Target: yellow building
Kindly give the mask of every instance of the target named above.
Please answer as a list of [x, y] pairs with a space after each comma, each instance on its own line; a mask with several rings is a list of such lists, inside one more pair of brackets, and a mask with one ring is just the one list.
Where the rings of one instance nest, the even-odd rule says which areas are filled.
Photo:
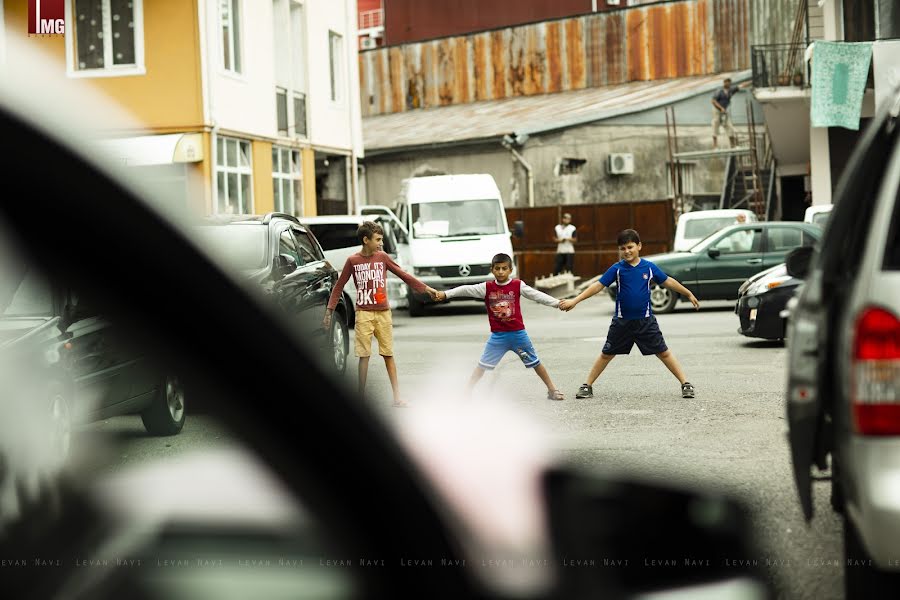
[[[196, 213], [265, 213], [273, 210], [308, 216], [324, 212], [349, 212], [357, 203], [356, 159], [362, 152], [357, 66], [355, 0], [62, 0], [65, 4], [65, 35], [34, 35], [28, 40], [58, 59], [59, 71], [48, 76], [63, 78], [74, 86], [91, 85], [113, 98], [142, 124], [140, 130], [111, 130], [103, 145], [122, 161], [163, 181], [171, 202]], [[2, 0], [2, 20], [6, 32], [24, 35], [28, 31], [28, 1]]]

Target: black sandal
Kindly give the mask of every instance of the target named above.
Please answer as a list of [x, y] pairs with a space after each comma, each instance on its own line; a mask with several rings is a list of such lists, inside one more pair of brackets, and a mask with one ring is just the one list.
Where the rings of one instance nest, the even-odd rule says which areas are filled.
[[693, 384], [686, 382], [681, 385], [682, 393], [682, 398], [695, 398], [695, 390]]

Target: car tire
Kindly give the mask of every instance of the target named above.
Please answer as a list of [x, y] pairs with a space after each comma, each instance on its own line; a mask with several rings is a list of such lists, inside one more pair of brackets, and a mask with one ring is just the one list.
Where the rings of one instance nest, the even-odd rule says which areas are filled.
[[411, 288], [408, 292], [408, 303], [409, 313], [411, 317], [420, 317], [425, 315], [425, 303], [417, 298], [415, 293]]
[[867, 553], [852, 522], [845, 515], [844, 520], [844, 544], [845, 598], [864, 598], [868, 600], [878, 598], [897, 598], [900, 594], [900, 574], [881, 570], [876, 567], [874, 562]]
[[185, 422], [185, 398], [184, 388], [179, 378], [173, 375], [168, 375], [163, 378], [159, 389], [150, 406], [141, 413], [141, 418], [148, 433], [157, 436], [168, 436], [178, 434], [182, 429]]
[[346, 370], [349, 353], [349, 338], [347, 322], [343, 314], [335, 312], [332, 319], [330, 338], [330, 347], [332, 351], [333, 361], [334, 368], [338, 374], [343, 374]]
[[654, 283], [651, 288], [650, 295], [651, 306], [653, 313], [663, 314], [672, 312], [678, 300], [678, 294], [673, 291]]
[[49, 421], [50, 445], [53, 457], [62, 463], [67, 459], [71, 451], [72, 435], [72, 407], [71, 387], [57, 380], [52, 380], [47, 387], [47, 416]]

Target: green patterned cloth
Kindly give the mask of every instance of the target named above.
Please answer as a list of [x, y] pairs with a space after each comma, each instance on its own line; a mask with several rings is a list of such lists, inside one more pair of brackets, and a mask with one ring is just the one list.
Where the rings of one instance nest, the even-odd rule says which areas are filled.
[[811, 123], [813, 127], [829, 127], [836, 126], [858, 131], [864, 92], [872, 55], [872, 42], [853, 43], [841, 42], [815, 41], [812, 57], [812, 82]]

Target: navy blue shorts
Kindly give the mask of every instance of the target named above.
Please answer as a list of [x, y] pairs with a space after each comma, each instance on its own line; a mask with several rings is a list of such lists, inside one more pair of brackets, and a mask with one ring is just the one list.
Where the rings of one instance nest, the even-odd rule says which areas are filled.
[[632, 320], [613, 318], [607, 336], [606, 342], [601, 352], [608, 355], [629, 354], [635, 342], [643, 355], [649, 355], [664, 352], [668, 349], [660, 330], [655, 316]]

